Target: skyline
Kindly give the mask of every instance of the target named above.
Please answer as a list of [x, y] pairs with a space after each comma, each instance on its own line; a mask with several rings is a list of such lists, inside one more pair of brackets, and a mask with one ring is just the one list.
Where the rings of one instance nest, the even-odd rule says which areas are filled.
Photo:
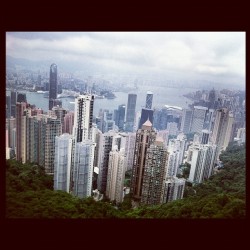
[[147, 76], [154, 76], [171, 79], [180, 80], [208, 80], [217, 82], [233, 84], [242, 88], [245, 84], [245, 32], [6, 32], [6, 56], [10, 56], [16, 58], [21, 58], [37, 62], [53, 62], [59, 65], [60, 72], [60, 64], [69, 65], [70, 70], [81, 71], [86, 74], [90, 71], [105, 74], [137, 74]]

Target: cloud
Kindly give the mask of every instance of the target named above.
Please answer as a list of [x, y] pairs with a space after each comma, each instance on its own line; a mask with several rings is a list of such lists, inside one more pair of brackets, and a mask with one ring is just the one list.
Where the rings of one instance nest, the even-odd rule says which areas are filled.
[[112, 70], [112, 73], [121, 72], [128, 73], [143, 73], [168, 74], [181, 76], [184, 78], [192, 75], [198, 77], [219, 77], [229, 81], [231, 76], [237, 77], [243, 81], [245, 78], [245, 32], [7, 32], [6, 37], [6, 54], [18, 58], [23, 58], [35, 61], [46, 60], [56, 61], [75, 62], [80, 64], [88, 62], [107, 72]]

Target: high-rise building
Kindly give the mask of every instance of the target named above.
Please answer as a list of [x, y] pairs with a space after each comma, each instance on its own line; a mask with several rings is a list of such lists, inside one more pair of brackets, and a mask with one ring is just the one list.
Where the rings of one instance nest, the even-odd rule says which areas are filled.
[[145, 160], [145, 164], [143, 177], [141, 197], [141, 204], [150, 205], [156, 205], [161, 203], [163, 198], [163, 194], [166, 174], [166, 164], [168, 156], [167, 149], [163, 145], [163, 138], [158, 137], [153, 144], [151, 144], [147, 151]]
[[84, 140], [91, 139], [91, 131], [93, 119], [93, 113], [94, 97], [93, 95], [85, 94], [87, 95], [82, 95], [78, 96], [75, 100], [75, 106], [74, 121], [73, 136], [75, 140], [75, 142], [80, 142]]
[[27, 102], [26, 95], [25, 93], [17, 93], [17, 102]]
[[191, 128], [192, 120], [193, 111], [192, 110], [184, 109], [183, 112], [183, 116], [181, 124], [181, 131], [185, 134], [189, 133]]
[[208, 99], [209, 103], [209, 108], [210, 108], [214, 109], [215, 107], [216, 95], [216, 91], [215, 93], [214, 87], [209, 93]]
[[92, 192], [93, 170], [94, 153], [95, 143], [91, 140], [88, 140], [88, 139], [81, 142], [77, 142], [75, 145], [74, 156], [73, 176], [72, 183], [73, 188], [72, 193], [80, 198], [83, 198], [91, 196]]
[[130, 170], [132, 169], [133, 165], [134, 153], [135, 147], [136, 133], [134, 133], [128, 132], [130, 133], [126, 133], [126, 140], [125, 153], [127, 161], [125, 162], [127, 162], [125, 171]]
[[118, 147], [119, 146], [114, 146], [113, 150], [109, 153], [109, 158], [108, 169], [107, 180], [106, 195], [111, 201], [115, 201], [120, 204], [123, 200], [123, 191], [125, 175], [125, 169], [126, 161], [125, 150], [122, 148], [119, 152]]
[[55, 137], [55, 149], [54, 170], [54, 190], [62, 190], [69, 193], [70, 189], [71, 164], [72, 143], [72, 136], [68, 134], [63, 134]]
[[193, 132], [201, 134], [201, 132], [203, 128], [206, 115], [208, 109], [207, 107], [199, 106], [194, 106], [193, 116], [191, 126], [190, 132]]
[[9, 132], [8, 133], [8, 129], [6, 126], [5, 136], [6, 146], [5, 144], [6, 148], [6, 159], [10, 159], [10, 150], [8, 142], [9, 140], [8, 136]]
[[139, 126], [138, 128], [141, 129], [143, 124], [149, 119], [149, 120], [153, 125], [153, 117], [154, 119], [153, 115], [154, 111], [152, 109], [142, 108], [140, 121]]
[[47, 117], [45, 125], [45, 136], [44, 155], [44, 162], [45, 172], [48, 174], [54, 174], [54, 167], [55, 147], [55, 137], [61, 135], [61, 121], [55, 116], [51, 116], [53, 117]]
[[239, 128], [237, 131], [237, 135], [236, 139], [238, 142], [238, 144], [241, 144], [246, 142], [246, 129], [244, 128]]
[[27, 159], [29, 162], [38, 163], [39, 159], [39, 123], [36, 116], [27, 116], [26, 119], [26, 151]]
[[163, 198], [162, 203], [165, 203], [183, 198], [184, 191], [185, 187], [185, 179], [174, 177], [168, 177], [165, 182], [164, 190], [163, 194]]
[[57, 117], [57, 119], [58, 119], [61, 121], [62, 131], [66, 130], [64, 128], [64, 118], [67, 112], [66, 109], [63, 108], [58, 106], [54, 106], [52, 109]]
[[168, 149], [169, 155], [167, 165], [167, 177], [175, 177], [178, 172], [179, 168], [183, 161], [185, 149], [186, 141], [186, 136], [182, 133], [178, 135], [176, 139], [171, 139], [169, 140]]
[[128, 132], [133, 132], [134, 123], [135, 115], [136, 103], [137, 95], [135, 94], [128, 94], [128, 98], [126, 114], [126, 118], [125, 131]]
[[51, 63], [50, 70], [49, 87], [49, 110], [52, 110], [54, 103], [57, 98], [57, 65], [53, 63], [52, 65]]
[[72, 134], [73, 130], [74, 120], [74, 112], [72, 111], [70, 111], [66, 113], [64, 117], [63, 128], [63, 133], [65, 133]]
[[9, 95], [6, 95], [6, 118], [10, 118], [11, 116], [11, 99]]
[[116, 126], [117, 124], [119, 131], [124, 131], [125, 114], [125, 110], [126, 106], [123, 104], [118, 106], [118, 110], [115, 110], [116, 117], [114, 117], [115, 123]]
[[190, 156], [191, 164], [190, 173], [188, 178], [189, 182], [200, 183], [209, 178], [213, 172], [214, 166], [215, 166], [217, 151], [217, 146], [215, 145], [203, 144], [195, 144], [189, 147], [189, 151], [191, 151], [191, 158]]
[[115, 121], [113, 119], [113, 113], [111, 112], [108, 111], [110, 110], [104, 110], [103, 115], [102, 128], [102, 132], [104, 133], [115, 129]]
[[104, 194], [106, 192], [107, 182], [108, 167], [109, 161], [109, 154], [112, 149], [113, 141], [113, 137], [117, 135], [118, 134], [114, 131], [110, 131], [103, 134], [100, 134], [99, 141], [99, 147], [98, 166], [99, 172], [98, 176], [97, 187], [100, 192]]
[[142, 187], [144, 172], [145, 166], [145, 162], [147, 151], [151, 144], [153, 144], [156, 138], [156, 133], [153, 129], [152, 127], [152, 123], [148, 120], [143, 124], [142, 129], [137, 130], [136, 137], [135, 150], [131, 181], [131, 187], [130, 191], [134, 199], [140, 202], [142, 193]]
[[147, 91], [146, 102], [145, 108], [148, 109], [152, 109], [153, 94], [151, 91]]
[[16, 115], [16, 109], [17, 97], [17, 93], [15, 91], [11, 91], [11, 112], [10, 116], [14, 117], [15, 119]]
[[9, 141], [8, 142], [10, 148], [14, 149], [15, 146], [14, 145], [16, 144], [14, 139], [13, 136], [13, 129], [17, 128], [16, 127], [16, 118], [10, 117], [12, 118], [5, 119], [7, 120], [6, 123], [8, 126], [8, 134], [9, 132], [8, 137]]
[[26, 115], [25, 111], [27, 107], [27, 103], [23, 102], [19, 103], [16, 103], [16, 146], [16, 160], [21, 162], [24, 163], [26, 162]]
[[157, 135], [163, 139], [163, 143], [166, 148], [168, 145], [168, 141], [169, 131], [165, 129], [166, 130], [161, 130], [157, 132]]
[[209, 139], [210, 133], [208, 130], [205, 129], [203, 130], [202, 131], [201, 144], [208, 144], [209, 143]]
[[178, 133], [178, 124], [175, 122], [168, 122], [167, 125], [167, 129], [169, 133], [169, 135], [172, 135], [176, 136]]
[[217, 109], [216, 112], [215, 119], [213, 129], [212, 128], [211, 142], [217, 145], [218, 147], [218, 153], [219, 155], [221, 151], [226, 149], [230, 141], [233, 123], [234, 122], [234, 118], [227, 108]]
[[214, 109], [209, 109], [206, 114], [206, 115], [203, 128], [208, 130], [211, 131], [212, 129], [213, 124], [214, 120]]

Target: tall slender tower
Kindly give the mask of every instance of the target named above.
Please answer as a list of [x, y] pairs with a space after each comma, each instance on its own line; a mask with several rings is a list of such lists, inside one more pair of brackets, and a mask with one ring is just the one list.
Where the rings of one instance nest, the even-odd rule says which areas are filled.
[[86, 94], [87, 95], [82, 95], [78, 96], [75, 100], [75, 106], [74, 121], [73, 136], [75, 140], [75, 142], [81, 142], [84, 140], [91, 139], [91, 131], [93, 119], [93, 113], [94, 97], [95, 96]]
[[142, 129], [137, 130], [136, 137], [135, 150], [131, 181], [131, 192], [134, 199], [140, 202], [142, 193], [142, 187], [144, 172], [145, 166], [145, 162], [147, 151], [151, 144], [153, 144], [156, 138], [156, 133], [153, 129], [152, 127], [152, 123], [148, 120], [143, 124]]
[[16, 160], [20, 161], [23, 163], [27, 162], [26, 161], [26, 116], [25, 111], [27, 107], [27, 103], [23, 102], [19, 103], [16, 103], [16, 112], [15, 110], [16, 118]]
[[146, 102], [146, 106], [144, 106], [148, 109], [152, 109], [153, 94], [151, 91], [147, 91]]
[[137, 96], [136, 94], [129, 94], [128, 97], [127, 107], [126, 116], [126, 120], [125, 131], [128, 132], [133, 132], [134, 121], [135, 115], [136, 104]]
[[50, 75], [49, 84], [50, 82], [49, 87], [49, 110], [53, 110], [52, 109], [54, 105], [55, 99], [57, 99], [57, 65], [53, 63], [50, 67]]

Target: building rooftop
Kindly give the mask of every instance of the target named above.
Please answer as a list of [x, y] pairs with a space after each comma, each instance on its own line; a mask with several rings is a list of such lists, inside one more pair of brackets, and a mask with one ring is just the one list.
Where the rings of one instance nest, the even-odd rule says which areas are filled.
[[152, 124], [148, 118], [147, 121], [142, 125], [142, 129], [147, 129], [152, 127]]

